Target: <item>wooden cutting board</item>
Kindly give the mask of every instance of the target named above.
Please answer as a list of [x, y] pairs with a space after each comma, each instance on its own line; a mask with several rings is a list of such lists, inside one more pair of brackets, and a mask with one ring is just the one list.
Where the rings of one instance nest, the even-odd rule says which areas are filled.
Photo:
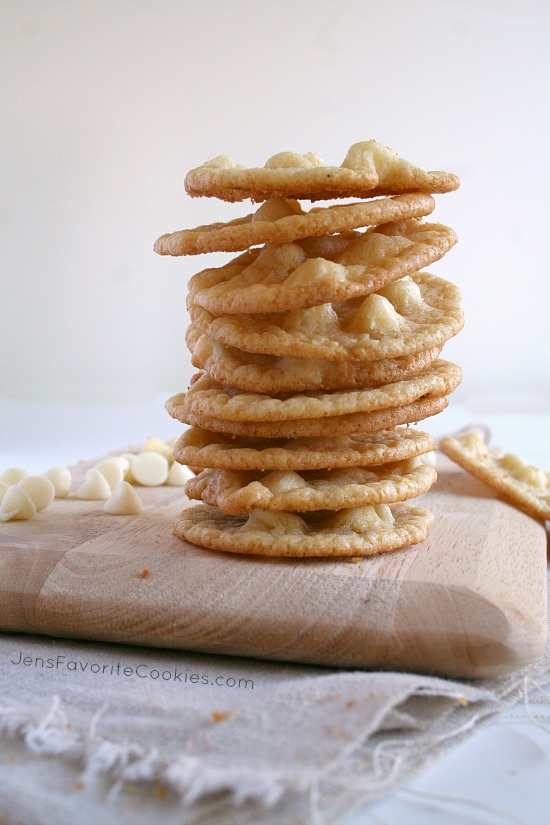
[[[180, 488], [139, 488], [145, 508], [141, 516], [111, 516], [103, 512], [102, 503], [61, 499], [30, 521], [0, 523], [0, 629], [65, 637], [118, 642], [345, 667], [397, 669], [460, 677], [477, 677], [500, 674], [519, 667], [542, 654], [546, 637], [546, 534], [543, 525], [495, 497], [491, 490], [449, 462], [432, 491], [420, 499], [437, 517], [428, 539], [419, 546], [359, 561], [278, 559], [234, 555], [197, 548], [172, 536], [171, 521], [187, 502]], [[73, 469], [77, 480], [91, 462]]]

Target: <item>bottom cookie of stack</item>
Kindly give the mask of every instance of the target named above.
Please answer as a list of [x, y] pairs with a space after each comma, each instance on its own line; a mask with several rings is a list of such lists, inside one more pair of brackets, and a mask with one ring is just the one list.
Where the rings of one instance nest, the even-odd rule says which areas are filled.
[[369, 556], [398, 549], [424, 541], [434, 516], [423, 508], [405, 504], [387, 505], [374, 505], [333, 512], [318, 511], [307, 515], [292, 513], [255, 510], [247, 517], [230, 515], [214, 507], [205, 504], [186, 509], [174, 523], [174, 534], [180, 537], [207, 548], [241, 553], [293, 557], [332, 556]]

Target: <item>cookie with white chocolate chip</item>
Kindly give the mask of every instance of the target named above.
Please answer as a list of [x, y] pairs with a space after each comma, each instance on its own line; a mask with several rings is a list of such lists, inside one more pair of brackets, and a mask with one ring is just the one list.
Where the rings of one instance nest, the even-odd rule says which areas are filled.
[[228, 386], [259, 393], [271, 393], [275, 394], [319, 389], [328, 390], [375, 387], [412, 377], [426, 370], [439, 356], [442, 347], [433, 347], [427, 350], [398, 358], [373, 361], [339, 362], [337, 370], [332, 362], [313, 358], [278, 357], [263, 354], [247, 353], [234, 347], [227, 347], [198, 330], [192, 323], [186, 333], [186, 343], [192, 354], [191, 362], [196, 367], [207, 372], [217, 381]]
[[457, 189], [461, 183], [456, 175], [438, 171], [425, 171], [399, 156], [394, 150], [373, 139], [352, 144], [340, 166], [327, 166], [319, 156], [311, 152], [303, 155], [293, 152], [281, 152], [269, 158], [263, 167], [244, 167], [226, 155], [219, 156], [190, 171], [185, 178], [185, 187], [188, 195], [215, 197], [228, 201], [254, 200], [263, 201], [274, 196], [311, 200], [351, 197], [369, 197], [407, 192], [443, 193]]
[[212, 417], [191, 412], [182, 412], [181, 408], [176, 402], [177, 397], [168, 400], [165, 407], [171, 416], [194, 426], [215, 432], [237, 436], [280, 439], [311, 437], [320, 437], [329, 433], [337, 437], [355, 434], [377, 433], [403, 424], [416, 423], [441, 412], [448, 406], [448, 395], [437, 395], [419, 399], [404, 405], [366, 412], [359, 412], [336, 416], [275, 421], [230, 420]]
[[242, 313], [273, 313], [365, 296], [404, 276], [414, 273], [440, 258], [456, 243], [457, 237], [454, 231], [443, 225], [410, 220], [378, 226], [364, 233], [310, 237], [304, 243], [294, 242], [268, 245], [260, 249], [251, 250], [219, 268], [206, 269], [191, 278], [189, 285], [190, 301], [216, 315], [232, 315]]
[[301, 512], [308, 511], [349, 509], [368, 505], [392, 503], [409, 499], [427, 492], [438, 477], [435, 470], [422, 462], [419, 457], [371, 468], [355, 467], [304, 472], [288, 471], [257, 472], [207, 469], [186, 483], [186, 496], [217, 507], [225, 512], [236, 514], [249, 513], [254, 509]]
[[485, 442], [481, 433], [475, 431], [458, 436], [448, 436], [439, 441], [439, 449], [460, 466], [491, 487], [529, 515], [539, 519], [550, 519], [550, 474], [526, 462], [516, 455], [489, 448]]
[[425, 397], [446, 395], [454, 391], [461, 381], [462, 372], [459, 366], [439, 358], [426, 371], [414, 377], [375, 388], [354, 389], [328, 392], [318, 391], [285, 394], [281, 396], [246, 392], [221, 385], [204, 372], [196, 374], [188, 392], [174, 397], [173, 407], [178, 408], [184, 420], [187, 412], [230, 421], [260, 421], [273, 422], [299, 419], [324, 418], [386, 409], [401, 406]]
[[353, 433], [347, 436], [326, 435], [317, 437], [283, 439], [243, 437], [235, 437], [196, 427], [190, 427], [179, 437], [174, 446], [174, 458], [182, 464], [210, 468], [225, 468], [231, 470], [274, 471], [296, 471], [351, 467], [373, 467], [409, 459], [433, 451], [436, 445], [431, 435], [408, 426], [369, 434]]
[[298, 514], [285, 512], [275, 512], [255, 509], [248, 515], [231, 515], [205, 504], [188, 507], [176, 519], [174, 525], [175, 535], [204, 547], [236, 553], [288, 557], [309, 557], [370, 556], [395, 550], [418, 543], [424, 540], [433, 521], [433, 515], [424, 509], [407, 503], [390, 505], [372, 505], [340, 511], [324, 511]]
[[303, 309], [294, 309], [280, 313], [227, 315], [217, 316], [198, 306], [190, 298], [188, 303], [191, 320], [199, 330], [225, 345], [249, 352], [273, 355], [279, 357], [319, 358], [333, 362], [370, 361], [401, 357], [442, 345], [461, 330], [464, 322], [460, 291], [454, 284], [424, 271], [400, 279], [367, 296]]
[[372, 226], [427, 215], [434, 209], [434, 202], [430, 195], [410, 194], [368, 202], [318, 208], [305, 212], [295, 200], [271, 199], [262, 205], [256, 212], [226, 223], [216, 223], [166, 234], [157, 239], [154, 248], [158, 254], [175, 256], [190, 255], [219, 251], [231, 252], [243, 250], [255, 245], [269, 243], [287, 243], [301, 239], [351, 231], [359, 227]]

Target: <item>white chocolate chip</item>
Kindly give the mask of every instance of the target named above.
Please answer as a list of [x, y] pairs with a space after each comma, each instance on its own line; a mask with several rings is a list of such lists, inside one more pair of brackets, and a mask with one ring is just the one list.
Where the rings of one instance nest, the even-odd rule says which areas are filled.
[[392, 149], [374, 140], [360, 142], [351, 146], [342, 165], [343, 168], [348, 168], [358, 172], [364, 172], [369, 173], [376, 172], [382, 182], [387, 175], [397, 171], [408, 171], [414, 169], [414, 165], [403, 159]]
[[519, 457], [511, 453], [507, 453], [500, 458], [500, 462], [502, 466], [509, 470], [514, 472], [523, 471], [527, 465], [525, 461]]
[[166, 443], [155, 437], [148, 437], [139, 449], [139, 453], [148, 452], [153, 452], [161, 454], [171, 464], [174, 460], [173, 455], [173, 451]]
[[[352, 265], [369, 266], [375, 267], [382, 264], [385, 259], [398, 255], [402, 251], [412, 245], [414, 241], [402, 236], [392, 236], [373, 232], [365, 233], [358, 238], [351, 241], [345, 249], [335, 257], [337, 262], [346, 266]], [[378, 294], [384, 294], [381, 289]]]
[[219, 155], [209, 160], [202, 164], [202, 168], [224, 169], [228, 169], [243, 168], [241, 165], [236, 163], [230, 156], [226, 155]]
[[[252, 222], [263, 221], [275, 221], [281, 218], [291, 216], [297, 214], [303, 214], [303, 211], [297, 201], [286, 199], [279, 197], [275, 197], [267, 200], [257, 209], [252, 218]], [[264, 247], [264, 250], [269, 249], [269, 247]]]
[[55, 467], [48, 470], [44, 475], [48, 479], [52, 482], [55, 490], [55, 494], [56, 498], [64, 498], [68, 496], [72, 479], [71, 471], [67, 468], [61, 467]]
[[298, 473], [291, 471], [274, 471], [269, 473], [260, 480], [262, 485], [268, 489], [272, 494], [277, 495], [282, 494], [290, 490], [307, 486], [305, 481]]
[[36, 513], [36, 508], [32, 500], [26, 492], [13, 484], [5, 493], [0, 508], [0, 520], [5, 521], [12, 520], [26, 520], [32, 518]]
[[[198, 362], [205, 362], [213, 355], [215, 346], [214, 341], [204, 334], [201, 334], [193, 349], [193, 358]], [[167, 446], [170, 446], [169, 442]]]
[[361, 534], [366, 533], [381, 526], [381, 521], [392, 523], [394, 518], [388, 505], [369, 505], [339, 512], [335, 517], [330, 520], [330, 531], [351, 532]]
[[339, 324], [338, 316], [331, 302], [316, 306], [305, 309], [289, 310], [285, 318], [281, 323], [281, 327], [286, 331], [306, 334], [310, 332], [314, 335], [318, 335], [320, 330], [324, 330], [329, 338], [332, 330], [336, 330]]
[[9, 485], [16, 485], [24, 478], [28, 476], [28, 472], [21, 468], [15, 467], [11, 467], [6, 469], [0, 473], [0, 481]]
[[398, 312], [403, 315], [411, 311], [413, 307], [422, 303], [422, 294], [418, 285], [408, 275], [380, 289], [377, 293], [388, 299]]
[[536, 487], [542, 488], [546, 487], [548, 483], [546, 473], [540, 469], [529, 464], [519, 457], [513, 454], [507, 453], [500, 458], [500, 464], [510, 472], [512, 476], [519, 480]]
[[135, 479], [138, 483], [147, 486], [159, 486], [165, 483], [168, 476], [169, 466], [167, 459], [159, 453], [153, 452], [143, 452], [136, 456], [132, 465], [132, 472]]
[[103, 509], [108, 513], [114, 515], [132, 515], [139, 514], [142, 510], [143, 506], [140, 498], [134, 489], [128, 482], [122, 481], [118, 486], [116, 491], [106, 502]]
[[98, 470], [94, 468], [87, 471], [84, 483], [77, 488], [75, 495], [77, 498], [85, 500], [101, 500], [108, 499], [111, 494], [111, 489], [104, 475]]
[[10, 486], [9, 484], [2, 482], [0, 482], [0, 505], [5, 495]]
[[18, 487], [24, 491], [32, 500], [38, 513], [51, 505], [55, 498], [55, 488], [51, 480], [43, 476], [27, 476], [19, 482]]
[[287, 151], [278, 153], [267, 160], [264, 167], [268, 169], [293, 168], [293, 169], [300, 168], [309, 169], [325, 165], [322, 159], [313, 153], [309, 153], [302, 155], [292, 152]]
[[385, 334], [399, 332], [400, 328], [399, 317], [393, 306], [388, 299], [381, 295], [374, 293], [368, 296], [361, 304], [348, 327], [349, 331], [361, 333], [366, 333]]
[[126, 463], [126, 467], [123, 480], [127, 482], [131, 483], [135, 481], [132, 471], [133, 462], [136, 458], [136, 454], [132, 453], [125, 453], [120, 456]]
[[188, 480], [195, 477], [195, 475], [188, 467], [175, 462], [174, 462], [170, 469], [165, 483], [168, 486], [181, 486], [183, 487]]
[[324, 160], [320, 156], [315, 153], [311, 152], [306, 152], [303, 157], [311, 164], [311, 166], [315, 168], [324, 166]]
[[395, 518], [393, 514], [390, 506], [386, 504], [381, 504], [377, 505], [374, 505], [374, 509], [381, 520], [391, 524], [395, 523]]
[[435, 468], [437, 465], [437, 455], [436, 451], [431, 451], [420, 456], [422, 463]]
[[103, 475], [109, 486], [111, 491], [115, 490], [124, 478], [126, 470], [128, 469], [129, 463], [128, 461], [120, 457], [113, 457], [102, 460], [94, 468], [97, 470]]
[[529, 465], [520, 473], [518, 473], [518, 479], [534, 487], [543, 489], [548, 486], [548, 478], [546, 473], [537, 467]]
[[120, 455], [110, 456], [105, 460], [113, 463], [118, 465], [122, 470], [125, 473], [127, 470], [130, 463], [126, 453], [125, 455]]
[[253, 509], [249, 515], [248, 519], [240, 529], [248, 531], [258, 530], [263, 532], [267, 531], [276, 535], [293, 534], [299, 533], [304, 534], [308, 531], [305, 521], [298, 516], [290, 513], [282, 512], [266, 511], [258, 509]]

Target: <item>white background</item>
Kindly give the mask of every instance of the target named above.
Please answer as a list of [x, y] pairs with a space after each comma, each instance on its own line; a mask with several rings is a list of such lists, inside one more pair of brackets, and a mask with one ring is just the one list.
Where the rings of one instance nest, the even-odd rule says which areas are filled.
[[2, 239], [0, 267], [1, 394], [14, 400], [64, 402], [144, 401], [185, 388], [192, 371], [184, 342], [186, 281], [193, 272], [227, 259], [222, 255], [182, 259], [158, 258], [151, 249], [161, 233], [246, 213], [250, 205], [187, 198], [183, 189], [184, 172], [216, 154], [227, 153], [246, 165], [260, 165], [277, 150], [315, 151], [331, 164], [340, 164], [351, 142], [375, 137], [421, 167], [457, 172], [463, 181], [460, 191], [439, 197], [434, 218], [456, 228], [460, 244], [430, 270], [456, 282], [462, 289], [467, 319], [465, 330], [443, 352], [464, 367], [465, 378], [455, 398], [473, 409], [500, 409], [505, 394], [517, 412], [550, 410], [550, 295], [548, 207], [550, 184], [550, 5], [544, 0], [392, 0], [234, 0], [230, 2], [176, 0], [0, 1], [2, 92], [0, 220]]

